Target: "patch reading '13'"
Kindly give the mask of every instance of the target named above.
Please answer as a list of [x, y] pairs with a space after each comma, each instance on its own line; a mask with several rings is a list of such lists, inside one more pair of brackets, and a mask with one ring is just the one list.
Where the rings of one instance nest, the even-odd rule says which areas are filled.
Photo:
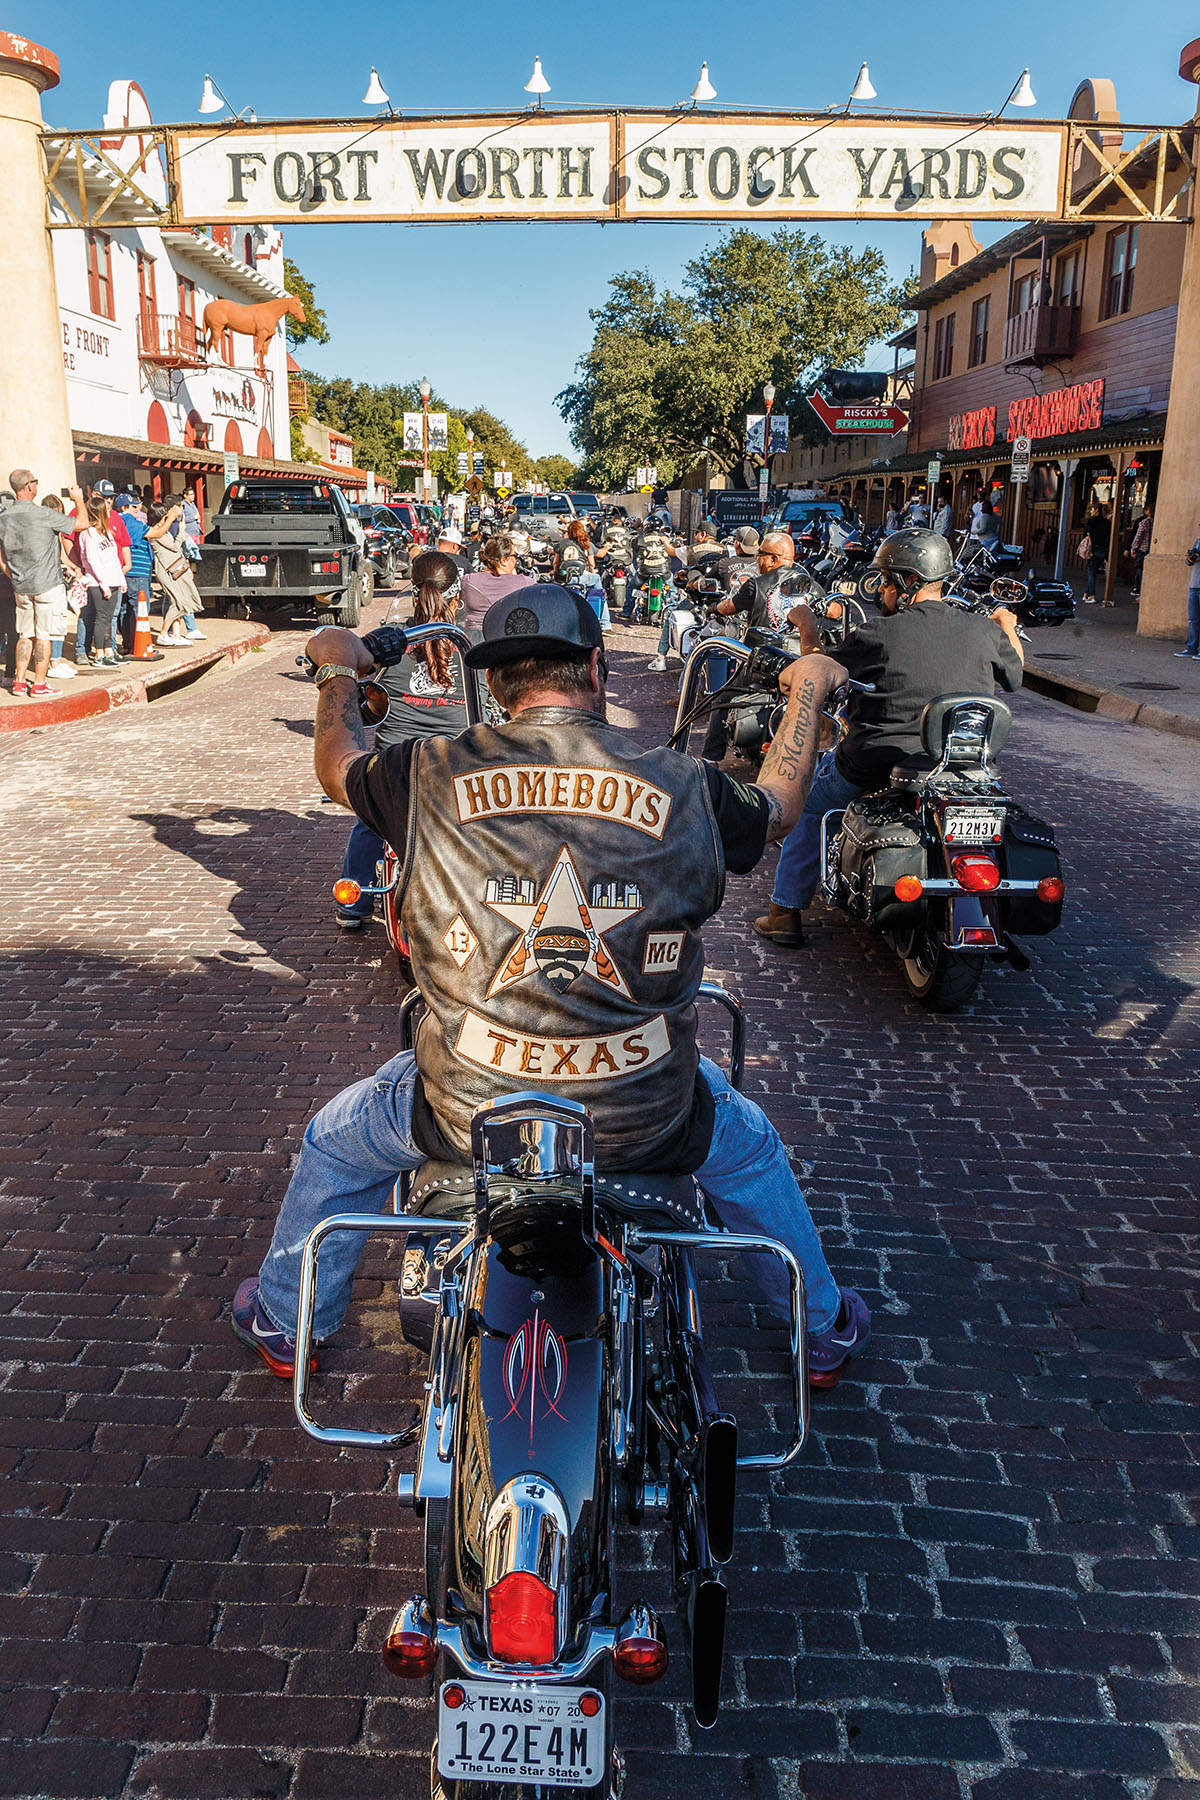
[[524, 1075], [552, 1078], [557, 1082], [612, 1080], [658, 1062], [669, 1054], [671, 1046], [666, 1017], [660, 1013], [636, 1028], [599, 1037], [555, 1039], [531, 1036], [512, 1029], [504, 1029], [472, 1011], [466, 1011], [455, 1045], [455, 1053], [466, 1060], [511, 1076]]
[[667, 791], [625, 774], [599, 768], [530, 766], [495, 767], [470, 776], [458, 775], [453, 781], [459, 823], [479, 822], [518, 812], [578, 815], [621, 823], [661, 841], [673, 802]]

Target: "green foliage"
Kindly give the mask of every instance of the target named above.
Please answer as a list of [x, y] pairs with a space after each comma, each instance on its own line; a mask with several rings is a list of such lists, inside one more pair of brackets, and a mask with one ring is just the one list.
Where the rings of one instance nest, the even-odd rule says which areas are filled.
[[309, 415], [292, 414], [290, 421], [290, 453], [292, 462], [319, 464], [319, 458], [306, 442], [302, 434], [303, 424]]
[[614, 277], [608, 302], [591, 315], [596, 327], [593, 344], [578, 365], [578, 379], [559, 394], [556, 402], [584, 459], [582, 478], [589, 486], [620, 486], [640, 462], [656, 463], [661, 482], [672, 483], [707, 453], [713, 470], [730, 470], [743, 460], [745, 414], [762, 410], [761, 389], [769, 379], [777, 390], [775, 409], [792, 415], [794, 436], [808, 433], [806, 397], [826, 366], [857, 366], [869, 345], [898, 328], [910, 291], [889, 283], [882, 254], [871, 248], [858, 255], [791, 227], [763, 235], [744, 228], [729, 231], [708, 256], [687, 263], [679, 292], [659, 291], [646, 271], [629, 271]]
[[537, 458], [532, 465], [533, 478], [553, 490], [569, 491], [579, 485], [579, 468], [565, 456], [553, 454]]
[[[324, 424], [355, 438], [355, 463], [394, 485], [397, 480], [397, 459], [403, 455], [403, 414], [422, 411], [419, 383], [371, 385], [339, 377], [326, 378], [304, 370], [312, 414]], [[457, 453], [467, 450], [467, 429], [474, 431], [473, 451], [483, 452], [485, 479], [490, 481], [493, 469], [507, 467], [518, 484], [533, 474], [533, 465], [526, 447], [515, 438], [509, 428], [486, 409], [456, 410], [435, 392], [429, 399], [429, 411], [448, 413], [448, 451], [431, 453], [429, 463], [442, 493], [462, 490], [468, 477], [458, 474]], [[415, 487], [420, 478], [417, 470], [399, 470], [401, 488]]]
[[305, 342], [325, 343], [329, 341], [329, 332], [324, 312], [316, 303], [314, 291], [310, 283], [302, 274], [295, 263], [285, 256], [284, 261], [284, 284], [286, 291], [301, 300], [306, 315], [301, 323], [289, 314], [284, 316], [287, 342], [291, 348]]

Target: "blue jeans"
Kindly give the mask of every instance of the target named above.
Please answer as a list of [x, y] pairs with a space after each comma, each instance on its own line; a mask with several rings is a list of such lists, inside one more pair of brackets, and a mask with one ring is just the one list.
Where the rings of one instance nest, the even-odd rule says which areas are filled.
[[829, 810], [842, 808], [868, 790], [851, 784], [836, 768], [834, 750], [825, 752], [818, 761], [808, 798], [799, 820], [782, 845], [772, 897], [774, 905], [802, 910], [810, 904], [820, 880], [820, 827], [822, 815]]
[[[362, 887], [376, 886], [377, 863], [385, 856], [383, 840], [363, 822], [356, 819], [348, 841], [341, 870], [341, 878], [354, 880]], [[355, 905], [337, 908], [339, 915], [369, 918], [373, 915], [374, 901], [371, 895], [364, 894]]]
[[1192, 587], [1188, 590], [1188, 633], [1186, 650], [1193, 655], [1200, 655], [1200, 587]]
[[[413, 1052], [401, 1052], [371, 1076], [345, 1089], [314, 1116], [304, 1134], [300, 1157], [279, 1212], [270, 1248], [260, 1270], [260, 1301], [273, 1324], [290, 1335], [295, 1330], [302, 1251], [309, 1232], [325, 1218], [340, 1211], [384, 1214], [400, 1171], [418, 1169], [426, 1159], [412, 1140], [412, 1113], [416, 1066]], [[715, 1064], [701, 1058], [701, 1072], [715, 1099], [715, 1120], [709, 1155], [696, 1177], [724, 1224], [733, 1232], [753, 1232], [775, 1238], [793, 1251], [804, 1273], [810, 1335], [827, 1329], [836, 1319], [841, 1299], [822, 1251], [817, 1233], [777, 1132], [759, 1107], [733, 1089]], [[332, 1335], [341, 1323], [350, 1300], [354, 1272], [366, 1242], [362, 1233], [332, 1233], [321, 1250], [314, 1327], [318, 1339]], [[751, 1271], [774, 1311], [788, 1315], [787, 1278], [777, 1259], [755, 1256]]]

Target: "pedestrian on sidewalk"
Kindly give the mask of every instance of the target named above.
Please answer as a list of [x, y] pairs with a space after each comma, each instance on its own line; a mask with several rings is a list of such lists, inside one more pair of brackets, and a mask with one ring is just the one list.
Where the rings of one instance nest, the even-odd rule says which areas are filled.
[[1131, 555], [1135, 564], [1135, 572], [1130, 598], [1136, 604], [1140, 598], [1140, 593], [1144, 563], [1150, 549], [1153, 523], [1152, 505], [1148, 502], [1136, 527], [1131, 546]]
[[[1085, 604], [1095, 604], [1097, 579], [1106, 569], [1110, 528], [1110, 520], [1100, 505], [1096, 504], [1093, 511], [1085, 518], [1084, 527], [1085, 537], [1080, 540], [1080, 556], [1086, 563], [1085, 594]], [[1089, 553], [1084, 557], [1085, 550]]]
[[121, 659], [115, 650], [115, 629], [118, 607], [124, 594], [125, 564], [113, 531], [109, 504], [106, 498], [87, 502], [87, 527], [78, 534], [79, 553], [88, 589], [88, 599], [94, 621], [93, 647], [88, 659], [93, 667], [115, 667]]
[[[13, 583], [16, 639], [12, 693], [41, 699], [59, 693], [46, 680], [50, 658], [53, 616], [65, 604], [59, 543], [62, 536], [74, 534], [74, 522], [63, 515], [37, 504], [38, 479], [28, 468], [18, 468], [9, 475], [14, 501], [0, 513], [0, 567]], [[82, 490], [75, 486], [69, 490], [81, 515], [84, 504]], [[32, 682], [26, 679], [32, 661]]]
[[193, 638], [202, 638], [204, 634], [194, 630], [194, 614], [203, 610], [189, 562], [181, 544], [183, 509], [177, 496], [151, 506], [145, 537], [151, 548], [155, 576], [164, 594], [164, 615], [156, 643], [160, 646], [177, 646]]
[[153, 560], [152, 546], [148, 543], [146, 521], [136, 495], [126, 492], [116, 495], [113, 504], [115, 515], [122, 520], [130, 540], [130, 560], [125, 579], [125, 593], [123, 650], [126, 655], [132, 654], [136, 635], [138, 601], [144, 596], [149, 617]]
[[1191, 569], [1188, 593], [1188, 634], [1185, 649], [1173, 653], [1178, 657], [1184, 657], [1200, 660], [1200, 536], [1198, 536], [1187, 554], [1187, 561]]
[[[79, 610], [86, 602], [86, 590], [79, 567], [72, 559], [74, 540], [68, 541], [65, 535], [59, 538], [59, 552], [64, 592], [61, 606], [56, 607], [51, 619], [51, 651], [48, 677], [55, 680], [72, 679], [78, 674], [75, 665], [65, 659], [64, 649], [66, 634], [76, 629]], [[65, 516], [63, 501], [57, 494], [42, 497], [41, 505]]]

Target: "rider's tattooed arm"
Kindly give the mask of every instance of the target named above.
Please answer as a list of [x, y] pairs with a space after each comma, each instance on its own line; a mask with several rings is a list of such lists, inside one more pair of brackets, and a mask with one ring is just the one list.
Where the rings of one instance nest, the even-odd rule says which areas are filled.
[[[359, 714], [357, 685], [348, 675], [327, 679], [319, 693], [314, 735], [314, 764], [318, 781], [330, 799], [349, 808], [345, 785], [346, 769], [367, 751], [365, 732]], [[315, 634], [306, 647], [306, 654], [314, 664], [332, 663], [354, 668], [365, 674], [374, 666], [371, 654], [356, 633], [341, 627], [327, 627]]]
[[768, 788], [762, 786], [760, 781], [759, 786], [767, 807], [767, 821], [766, 842], [774, 842], [786, 835], [783, 826], [783, 806], [777, 795]]
[[846, 671], [831, 658], [823, 655], [810, 655], [788, 666], [780, 677], [780, 686], [789, 694], [784, 718], [765, 759], [756, 784], [778, 807], [778, 820], [773, 813], [768, 835], [772, 840], [786, 836], [798, 821], [810, 788], [819, 745], [822, 704], [828, 694], [846, 679]]

